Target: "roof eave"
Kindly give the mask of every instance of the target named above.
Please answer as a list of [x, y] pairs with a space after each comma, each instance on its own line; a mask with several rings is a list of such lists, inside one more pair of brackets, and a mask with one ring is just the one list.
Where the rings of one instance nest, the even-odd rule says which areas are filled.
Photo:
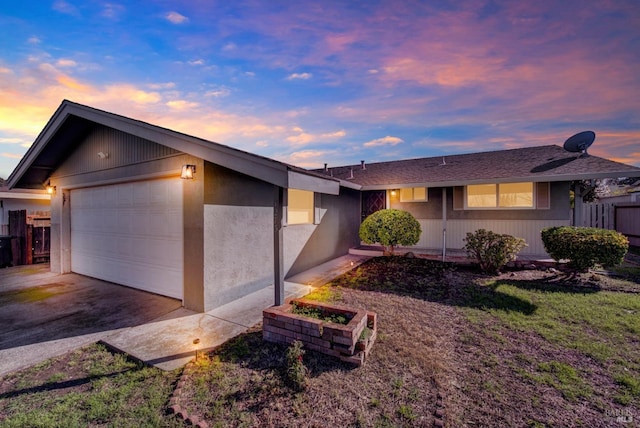
[[50, 200], [52, 196], [47, 193], [38, 193], [22, 191], [17, 191], [13, 190], [11, 191], [0, 191], [0, 199], [10, 199], [33, 200]]
[[478, 179], [472, 180], [454, 180], [435, 182], [393, 183], [387, 184], [362, 185], [360, 190], [385, 190], [412, 187], [427, 187], [431, 188], [438, 187], [451, 187], [478, 184], [503, 183], [524, 182], [546, 182], [577, 181], [591, 179], [626, 177], [640, 177], [640, 169], [635, 170], [623, 171], [615, 171], [592, 173], [571, 174], [555, 175], [515, 177]]
[[340, 184], [337, 180], [330, 180], [316, 176], [318, 175], [305, 174], [298, 171], [289, 170], [288, 177], [287, 188], [290, 188], [304, 190], [325, 194], [338, 195]]
[[[123, 116], [64, 100], [58, 108], [30, 148], [7, 180], [7, 187], [12, 188], [23, 178], [39, 155], [70, 115], [84, 119], [143, 138], [253, 177], [281, 187], [288, 187], [291, 167], [281, 162], [181, 133]], [[319, 177], [310, 171], [307, 175], [315, 178], [308, 180], [315, 182], [318, 189], [328, 188], [331, 194], [338, 188], [337, 180]], [[322, 179], [329, 183], [324, 186], [318, 183]], [[306, 175], [304, 171], [298, 174]]]
[[362, 185], [357, 184], [350, 181], [344, 180], [339, 180], [340, 184], [340, 186], [347, 188], [358, 190], [365, 190]]
[[69, 101], [64, 100], [56, 110], [43, 129], [36, 138], [34, 142], [29, 148], [18, 164], [11, 173], [6, 182], [7, 189], [12, 189], [25, 174], [38, 156], [46, 146], [46, 142], [50, 140], [64, 122], [68, 114], [62, 111], [69, 106]]

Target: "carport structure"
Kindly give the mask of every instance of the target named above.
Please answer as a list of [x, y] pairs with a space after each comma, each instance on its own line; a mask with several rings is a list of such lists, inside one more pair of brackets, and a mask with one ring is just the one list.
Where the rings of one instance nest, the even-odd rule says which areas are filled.
[[[357, 242], [359, 194], [341, 186], [339, 180], [250, 153], [146, 123], [64, 100], [8, 179], [9, 188], [47, 188], [51, 193], [51, 271], [58, 273], [74, 272], [182, 300], [184, 307], [199, 312], [207, 311], [274, 284], [274, 304], [283, 303], [285, 277], [344, 254]], [[314, 214], [310, 223], [290, 228], [286, 232], [288, 202], [291, 188], [312, 194]], [[352, 218], [348, 219], [333, 206], [354, 205]], [[181, 173], [188, 168], [191, 175], [190, 179], [181, 179]], [[321, 244], [328, 239], [334, 244], [329, 248]], [[333, 227], [338, 220], [342, 227]]]

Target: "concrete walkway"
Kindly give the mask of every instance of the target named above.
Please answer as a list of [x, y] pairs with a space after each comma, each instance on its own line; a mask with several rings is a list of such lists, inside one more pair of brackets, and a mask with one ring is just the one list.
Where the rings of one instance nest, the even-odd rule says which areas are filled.
[[[137, 326], [101, 331], [93, 333], [26, 345], [0, 350], [0, 376], [22, 368], [32, 366], [50, 358], [58, 356], [77, 348], [100, 341], [137, 359], [165, 370], [171, 370], [181, 367], [193, 358], [197, 351], [204, 351], [215, 347], [244, 332], [261, 321], [263, 309], [272, 306], [274, 301], [274, 287], [270, 286], [235, 301], [205, 313], [197, 313], [181, 308], [174, 310], [163, 316]], [[285, 280], [285, 297], [299, 297], [308, 294], [313, 287], [321, 286], [335, 277], [349, 270], [370, 258], [366, 256], [346, 255], [323, 264]], [[45, 273], [41, 270], [27, 279], [29, 286], [38, 286], [40, 278], [50, 279], [55, 274]]]
[[[262, 311], [274, 303], [274, 286], [269, 286], [230, 303], [205, 313], [195, 313], [182, 308], [152, 322], [120, 331], [101, 339], [109, 346], [126, 353], [140, 360], [165, 370], [171, 370], [181, 367], [194, 358], [196, 352], [213, 349], [262, 321]], [[301, 297], [309, 293], [314, 287], [318, 287], [367, 260], [369, 257], [346, 255], [323, 264], [285, 280], [285, 298]]]

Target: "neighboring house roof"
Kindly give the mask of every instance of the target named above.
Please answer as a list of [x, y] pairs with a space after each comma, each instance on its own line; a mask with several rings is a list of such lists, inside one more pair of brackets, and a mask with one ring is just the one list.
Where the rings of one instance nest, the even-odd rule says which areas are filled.
[[640, 176], [640, 168], [594, 156], [581, 156], [577, 153], [571, 153], [556, 145], [543, 146], [477, 153], [423, 158], [365, 164], [364, 170], [361, 164], [330, 168], [316, 171], [360, 186], [362, 190], [370, 190], [420, 186], [431, 187], [440, 187], [473, 184], [505, 182], [524, 182], [569, 181], [593, 178]]
[[76, 147], [94, 124], [101, 124], [154, 142], [284, 188], [294, 188], [332, 194], [339, 194], [339, 181], [331, 177], [251, 153], [133, 119], [64, 100], [9, 177], [6, 184], [11, 188], [41, 188], [51, 174]]

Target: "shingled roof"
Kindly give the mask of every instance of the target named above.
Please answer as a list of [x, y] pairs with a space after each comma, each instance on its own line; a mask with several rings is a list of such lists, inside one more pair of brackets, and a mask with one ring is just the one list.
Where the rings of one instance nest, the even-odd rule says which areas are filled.
[[578, 153], [571, 153], [556, 145], [550, 145], [497, 151], [393, 161], [365, 164], [364, 169], [361, 164], [338, 167], [331, 167], [326, 170], [317, 170], [331, 176], [359, 186], [364, 190], [384, 189], [415, 186], [438, 187], [485, 183], [534, 181], [568, 181], [595, 178], [640, 176], [640, 168], [594, 156], [582, 156]]

